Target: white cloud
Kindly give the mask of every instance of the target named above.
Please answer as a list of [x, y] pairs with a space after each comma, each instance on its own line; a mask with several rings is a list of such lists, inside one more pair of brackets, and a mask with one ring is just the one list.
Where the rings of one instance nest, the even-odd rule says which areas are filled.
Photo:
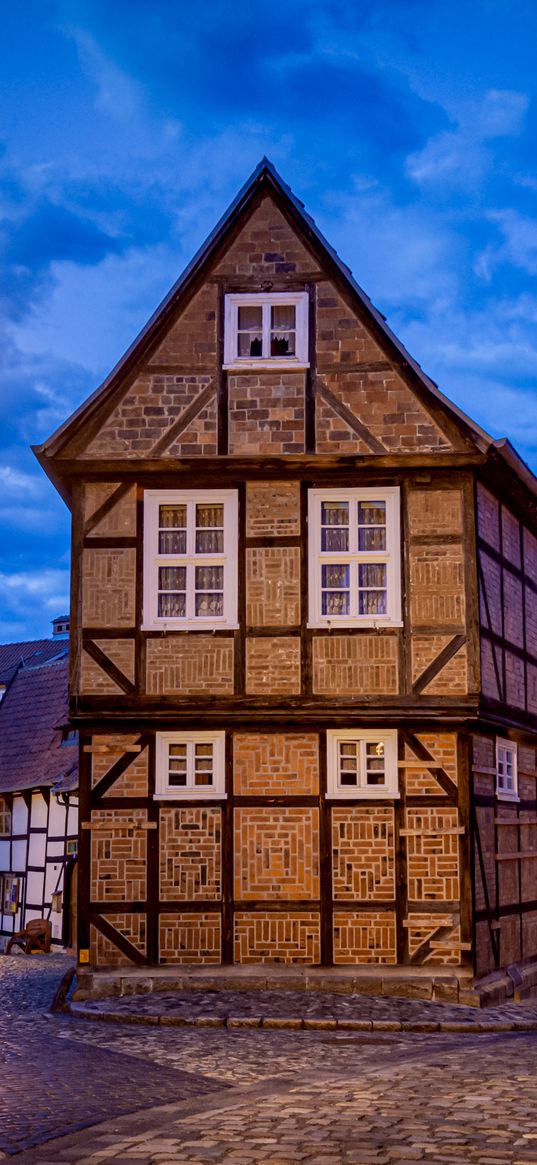
[[537, 219], [528, 218], [512, 208], [487, 211], [486, 218], [497, 227], [504, 240], [491, 243], [478, 254], [475, 261], [475, 272], [483, 279], [490, 280], [494, 270], [504, 262], [532, 274], [537, 275]]
[[420, 187], [438, 187], [451, 190], [469, 191], [478, 188], [494, 163], [494, 139], [501, 137], [515, 137], [521, 132], [529, 103], [528, 95], [514, 91], [492, 89], [485, 93], [480, 99], [460, 104], [456, 112], [450, 111], [457, 125], [452, 131], [445, 131], [429, 139], [423, 149], [409, 156], [406, 165], [408, 176]]
[[63, 30], [75, 43], [82, 68], [96, 89], [96, 105], [116, 120], [126, 122], [141, 110], [142, 103], [142, 94], [141, 87], [109, 58], [103, 52], [89, 33], [81, 28], [70, 27]]

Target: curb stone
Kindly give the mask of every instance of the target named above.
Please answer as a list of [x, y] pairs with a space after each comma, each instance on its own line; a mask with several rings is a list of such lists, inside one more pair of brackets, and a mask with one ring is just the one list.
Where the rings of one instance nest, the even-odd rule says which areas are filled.
[[99, 1022], [144, 1025], [208, 1028], [245, 1028], [334, 1031], [405, 1032], [420, 1034], [449, 1033], [471, 1033], [476, 1034], [537, 1031], [537, 1020], [487, 1021], [480, 1019], [474, 1022], [462, 1020], [438, 1021], [406, 1021], [338, 1019], [334, 1017], [316, 1018], [302, 1016], [290, 1017], [264, 1016], [204, 1016], [192, 1017], [169, 1014], [161, 1015], [92, 1010], [83, 1003], [70, 1003], [69, 1011], [75, 1017]]

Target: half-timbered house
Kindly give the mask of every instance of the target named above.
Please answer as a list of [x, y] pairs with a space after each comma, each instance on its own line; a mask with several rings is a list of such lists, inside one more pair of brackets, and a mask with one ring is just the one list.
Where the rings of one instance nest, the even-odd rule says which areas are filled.
[[267, 963], [414, 968], [481, 976], [537, 956], [537, 807], [536, 803], [537, 555], [536, 480], [507, 441], [495, 441], [445, 398], [409, 355], [270, 163], [264, 160], [109, 379], [36, 454], [73, 511], [71, 717], [80, 732], [81, 834], [80, 959], [93, 965]]
[[14, 933], [23, 929], [31, 919], [44, 918], [50, 920], [52, 947], [75, 946], [76, 870], [78, 842], [78, 744], [76, 731], [68, 725], [68, 640], [57, 628], [68, 620], [56, 620], [53, 639], [0, 645], [0, 679], [4, 692], [0, 707], [0, 947], [5, 947]]

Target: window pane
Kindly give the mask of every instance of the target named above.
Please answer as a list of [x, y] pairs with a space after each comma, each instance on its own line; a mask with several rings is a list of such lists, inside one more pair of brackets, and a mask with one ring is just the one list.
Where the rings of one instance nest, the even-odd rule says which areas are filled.
[[370, 786], [385, 785], [385, 775], [384, 742], [366, 742], [366, 785]]
[[359, 615], [387, 615], [387, 603], [386, 592], [380, 591], [359, 591]]
[[186, 518], [187, 510], [185, 505], [178, 506], [159, 506], [159, 554], [186, 554]]
[[345, 615], [349, 613], [350, 605], [350, 566], [345, 564], [328, 564], [322, 566], [322, 614], [327, 615]]
[[271, 309], [271, 356], [277, 356], [294, 355], [296, 350], [295, 315], [295, 305], [274, 305]]
[[175, 787], [185, 787], [187, 783], [187, 753], [186, 744], [171, 744], [169, 747], [169, 785]]
[[158, 616], [163, 617], [185, 618], [186, 614], [186, 567], [160, 567], [158, 574], [159, 593], [158, 598]]
[[244, 357], [262, 357], [262, 306], [246, 305], [238, 307], [238, 355]]
[[213, 782], [213, 746], [210, 742], [206, 744], [195, 744], [195, 767], [194, 782], [196, 786], [212, 786]]
[[386, 503], [378, 501], [358, 502], [358, 547], [360, 551], [386, 550]]
[[356, 742], [340, 742], [339, 747], [339, 782], [340, 786], [351, 787], [357, 787], [358, 783], [358, 746]]
[[386, 564], [359, 564], [359, 588], [386, 588], [386, 580], [387, 568]]
[[239, 305], [238, 312], [238, 331], [246, 331], [260, 333], [262, 329], [262, 307], [259, 305]]
[[158, 597], [158, 616], [164, 618], [186, 618], [186, 595], [179, 593], [161, 593]]
[[323, 502], [321, 508], [321, 551], [326, 552], [349, 551], [349, 502]]
[[223, 566], [206, 566], [204, 567], [196, 567], [195, 574], [195, 585], [196, 589], [195, 604], [195, 610], [196, 616], [206, 617], [211, 616], [222, 616], [224, 612], [223, 589], [224, 570]]
[[224, 552], [224, 508], [222, 504], [208, 505], [196, 505], [196, 532], [195, 545], [196, 553], [211, 554]]

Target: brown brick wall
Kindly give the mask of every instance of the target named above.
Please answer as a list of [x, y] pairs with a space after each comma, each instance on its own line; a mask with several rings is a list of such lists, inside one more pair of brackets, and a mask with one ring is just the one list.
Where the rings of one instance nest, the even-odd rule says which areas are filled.
[[395, 898], [394, 847], [394, 811], [392, 807], [357, 806], [333, 807], [331, 811], [333, 878], [333, 897], [338, 900], [389, 900]]
[[169, 636], [165, 638], [147, 638], [147, 674], [146, 687], [149, 695], [175, 694], [180, 695], [228, 695], [233, 693], [233, 638], [215, 638], [209, 635]]
[[214, 270], [214, 275], [232, 278], [241, 275], [257, 275], [264, 277], [318, 272], [318, 265], [270, 197], [265, 197], [252, 214]]
[[[145, 955], [146, 951], [146, 933], [147, 929], [145, 913], [124, 913], [105, 914], [105, 919], [118, 933], [124, 937], [138, 950]], [[132, 960], [94, 926], [90, 925], [90, 963], [97, 966], [132, 966]]]
[[246, 488], [246, 537], [285, 536], [295, 536], [300, 534], [300, 488], [297, 482], [248, 482]]
[[171, 912], [161, 912], [159, 922], [159, 950], [161, 963], [216, 964], [221, 963], [221, 918], [219, 913], [209, 911], [202, 913], [179, 913]]
[[411, 535], [433, 535], [439, 538], [449, 535], [462, 534], [462, 491], [458, 489], [428, 489], [409, 489], [408, 500], [409, 529]]
[[[100, 748], [106, 747], [106, 751], [92, 754], [91, 760], [92, 768], [92, 788], [111, 769], [114, 764], [124, 756], [128, 745], [135, 745], [138, 741], [138, 733], [133, 734], [98, 736], [93, 737], [93, 744]], [[132, 754], [132, 760], [125, 772], [111, 785], [109, 791], [103, 796], [147, 796], [148, 784], [148, 750], [145, 746], [141, 752]]]
[[241, 912], [235, 913], [234, 946], [234, 958], [236, 963], [269, 963], [274, 962], [286, 964], [302, 963], [315, 964], [320, 963], [320, 922], [318, 914], [314, 912], [276, 912], [265, 911], [252, 914]]
[[125, 456], [150, 456], [154, 447], [185, 409], [193, 403], [214, 378], [211, 374], [190, 375], [186, 374], [169, 375], [146, 372], [140, 375], [111, 414], [100, 431], [87, 447], [86, 456], [98, 459]]
[[[434, 450], [449, 451], [450, 443], [398, 374], [392, 370], [363, 372], [324, 372], [320, 369], [323, 381], [330, 390], [389, 452], [405, 452]], [[316, 419], [316, 451], [320, 454], [348, 454], [371, 451], [366, 440], [365, 444], [323, 400]], [[350, 334], [355, 323], [348, 309], [345, 319], [351, 325], [346, 334]], [[355, 353], [363, 345], [356, 344]], [[358, 360], [358, 354], [352, 358]]]
[[[81, 658], [80, 689], [81, 694], [115, 694], [123, 690], [83, 649]], [[107, 639], [102, 641], [98, 640], [94, 641], [112, 663], [116, 665], [126, 678], [134, 683], [134, 659], [135, 647], [134, 640], [115, 640]]]
[[91, 846], [91, 901], [139, 901], [146, 898], [147, 831], [144, 827], [148, 819], [145, 809], [94, 810], [92, 817]]
[[334, 909], [333, 920], [334, 961], [335, 965], [346, 964], [382, 963], [391, 964], [397, 963], [395, 911], [345, 911]]
[[259, 374], [251, 373], [229, 374], [229, 453], [247, 455], [253, 454], [262, 455], [299, 454], [304, 452], [305, 382], [304, 373], [265, 371]]
[[294, 626], [300, 623], [300, 549], [295, 547], [258, 548], [246, 550], [246, 621], [248, 625], [257, 627], [276, 626]]
[[313, 734], [251, 733], [234, 735], [233, 743], [234, 759], [234, 791], [236, 795], [264, 795], [268, 796], [295, 795], [314, 795], [318, 793], [319, 777], [318, 736]]
[[498, 551], [500, 550], [500, 514], [498, 501], [490, 491], [479, 482], [477, 488], [477, 535]]
[[423, 961], [428, 965], [460, 965], [460, 953], [456, 946], [461, 940], [461, 933], [458, 921], [458, 915], [446, 913], [429, 913], [425, 912], [414, 912], [409, 915], [405, 923], [408, 931], [409, 949], [410, 957], [414, 956], [420, 946], [430, 940], [434, 942], [442, 942], [434, 935], [438, 928], [450, 927], [450, 934], [444, 939], [445, 945], [431, 948], [424, 956]]
[[136, 555], [133, 549], [84, 549], [82, 557], [83, 592], [82, 597], [82, 626], [101, 627], [126, 627], [134, 625], [135, 615], [135, 581]]
[[446, 831], [456, 829], [459, 825], [457, 809], [429, 808], [407, 809], [405, 815], [405, 830], [414, 831], [407, 838], [408, 896], [411, 901], [428, 900], [456, 901], [459, 897], [459, 837]]
[[196, 417], [169, 446], [166, 452], [166, 456], [172, 458], [185, 458], [197, 456], [215, 456], [217, 452], [217, 415], [216, 394], [214, 394], [206, 406], [200, 411]]
[[313, 639], [313, 691], [318, 694], [347, 697], [373, 693], [386, 694], [396, 693], [398, 689], [397, 636], [364, 633], [359, 635], [334, 634], [330, 636], [320, 636]]
[[[117, 502], [109, 513], [91, 531], [91, 537], [114, 536], [134, 536], [136, 532], [136, 489], [133, 485], [124, 496]], [[85, 484], [84, 489], [84, 509], [86, 522], [116, 490], [121, 483], [106, 483], [97, 482]]]
[[453, 624], [459, 628], [465, 621], [464, 558], [462, 547], [456, 544], [451, 545], [423, 546], [414, 544], [410, 546], [409, 556], [410, 566], [410, 610], [413, 624]]
[[[416, 734], [418, 742], [426, 748], [432, 757], [431, 767], [440, 766], [456, 786], [458, 782], [457, 761], [457, 738], [455, 733], [420, 733]], [[411, 767], [404, 769], [405, 774], [406, 796], [445, 796], [444, 791], [434, 776], [429, 770], [426, 763], [420, 765], [416, 754], [410, 746], [405, 743], [404, 750], [404, 759], [411, 762]]]
[[207, 282], [192, 298], [181, 314], [170, 328], [164, 339], [151, 356], [149, 364], [179, 366], [184, 364], [187, 368], [216, 366], [216, 323], [218, 303], [216, 285]]
[[313, 808], [267, 808], [241, 808], [235, 810], [234, 840], [235, 858], [234, 894], [237, 901], [278, 899], [285, 900], [317, 898], [319, 894], [319, 823], [318, 810]]
[[188, 901], [218, 899], [221, 894], [221, 808], [180, 808], [176, 806], [162, 806], [160, 812], [160, 899], [166, 901], [183, 900]]
[[[444, 695], [460, 695], [468, 692], [467, 663], [467, 646], [462, 646], [456, 654], [421, 691], [425, 695], [439, 694]], [[452, 640], [452, 635], [425, 635], [413, 634], [411, 638], [412, 670], [412, 678], [414, 683], [418, 679], [430, 664], [439, 656], [441, 652]]]
[[300, 640], [296, 637], [248, 637], [246, 644], [246, 692], [250, 695], [291, 695], [300, 693]]

